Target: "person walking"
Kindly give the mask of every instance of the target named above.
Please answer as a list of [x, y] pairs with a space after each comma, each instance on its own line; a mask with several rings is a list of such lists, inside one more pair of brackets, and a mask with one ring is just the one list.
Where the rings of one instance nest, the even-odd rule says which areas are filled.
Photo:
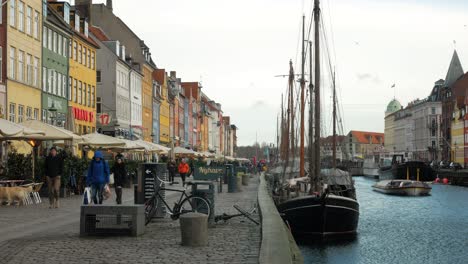
[[122, 189], [126, 179], [126, 168], [122, 158], [117, 158], [117, 159], [113, 167], [112, 166], [112, 171], [114, 175], [114, 184], [116, 196], [116, 203], [118, 204], [122, 204]]
[[102, 204], [103, 200], [103, 194], [105, 185], [109, 183], [109, 175], [110, 177], [109, 167], [107, 163], [103, 158], [101, 151], [96, 151], [88, 169], [88, 173], [86, 181], [87, 181], [87, 186], [91, 186], [91, 200], [96, 204]]
[[167, 168], [169, 175], [169, 181], [171, 182], [170, 185], [173, 185], [174, 181], [174, 179], [176, 171], [176, 164], [172, 158], [167, 164]]
[[55, 147], [51, 147], [49, 154], [46, 158], [44, 166], [44, 170], [47, 181], [47, 183], [49, 194], [49, 204], [50, 202], [49, 208], [59, 208], [59, 194], [61, 183], [61, 177], [63, 173], [63, 158], [57, 155], [57, 151]]
[[181, 177], [183, 186], [185, 186], [185, 180], [186, 176], [189, 171], [189, 165], [187, 164], [185, 159], [182, 159], [181, 162], [178, 167], [178, 171]]

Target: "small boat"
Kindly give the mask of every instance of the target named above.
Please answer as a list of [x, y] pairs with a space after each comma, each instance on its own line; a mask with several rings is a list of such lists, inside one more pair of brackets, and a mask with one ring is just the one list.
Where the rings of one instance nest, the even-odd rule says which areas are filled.
[[379, 180], [384, 180], [403, 179], [420, 181], [435, 181], [436, 175], [433, 170], [429, 165], [424, 162], [420, 161], [409, 161], [405, 160], [404, 156], [400, 154], [394, 154], [390, 165], [380, 167], [379, 172]]
[[376, 183], [373, 187], [374, 191], [375, 191], [387, 194], [397, 195], [416, 196], [429, 195], [432, 188], [428, 183], [419, 181], [405, 180], [384, 180]]

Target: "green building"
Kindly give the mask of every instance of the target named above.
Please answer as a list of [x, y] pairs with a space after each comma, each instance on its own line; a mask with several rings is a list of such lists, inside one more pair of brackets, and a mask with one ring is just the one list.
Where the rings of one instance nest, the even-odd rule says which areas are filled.
[[[64, 12], [64, 16], [60, 15], [53, 7], [54, 2], [47, 3], [47, 1], [44, 1], [43, 23], [42, 68], [42, 120], [47, 123], [55, 125], [60, 127], [64, 127], [68, 111], [68, 101], [70, 93], [68, 84], [69, 80], [69, 45], [72, 33], [69, 23], [69, 12]], [[64, 3], [64, 8], [70, 10], [69, 3]]]

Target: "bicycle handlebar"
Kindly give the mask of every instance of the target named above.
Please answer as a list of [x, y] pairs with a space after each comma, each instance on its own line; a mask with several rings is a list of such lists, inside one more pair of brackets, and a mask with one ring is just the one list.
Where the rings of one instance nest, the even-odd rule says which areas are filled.
[[156, 177], [160, 182], [159, 186], [160, 186], [161, 188], [162, 184], [166, 183], [164, 184], [171, 184], [171, 182], [162, 180], [163, 179], [159, 178], [159, 176], [156, 176]]

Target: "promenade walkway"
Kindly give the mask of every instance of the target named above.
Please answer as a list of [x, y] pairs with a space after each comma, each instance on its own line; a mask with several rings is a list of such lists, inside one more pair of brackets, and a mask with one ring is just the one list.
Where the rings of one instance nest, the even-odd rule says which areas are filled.
[[[108, 237], [84, 238], [79, 236], [79, 223], [81, 196], [61, 200], [61, 209], [48, 209], [46, 199], [42, 205], [15, 207], [0, 206], [0, 263], [26, 263], [36, 264], [45, 263], [49, 264], [57, 263], [176, 263], [258, 263], [258, 259], [261, 240], [261, 227], [242, 217], [234, 218], [225, 223], [219, 223], [213, 228], [209, 228], [209, 241], [208, 246], [200, 248], [181, 247], [180, 242], [180, 234], [179, 221], [173, 221], [169, 218], [155, 220], [146, 227], [146, 233], [139, 237]], [[243, 208], [249, 209], [253, 207], [257, 199], [258, 177], [250, 179], [249, 186], [243, 186], [243, 191], [236, 193], [226, 193], [227, 185], [223, 187], [224, 192], [215, 196], [216, 214], [227, 213], [236, 213], [232, 205], [236, 204]], [[128, 204], [133, 204], [133, 191], [127, 188], [124, 193], [124, 201]], [[168, 193], [168, 200], [174, 199], [176, 195]], [[111, 204], [116, 202], [107, 200], [107, 204]]]

